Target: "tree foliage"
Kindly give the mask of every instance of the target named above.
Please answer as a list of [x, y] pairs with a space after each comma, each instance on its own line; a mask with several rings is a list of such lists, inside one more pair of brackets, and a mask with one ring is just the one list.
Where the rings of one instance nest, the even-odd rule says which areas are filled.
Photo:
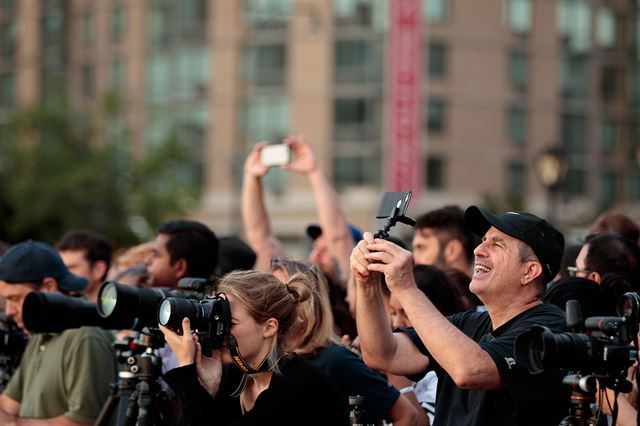
[[113, 131], [118, 121], [111, 119], [118, 110], [109, 102], [102, 137], [98, 137], [98, 130], [93, 126], [91, 117], [58, 105], [54, 108], [45, 105], [15, 113], [8, 121], [0, 126], [0, 240], [15, 242], [30, 238], [53, 242], [67, 230], [74, 228], [92, 229], [104, 233], [117, 245], [137, 243], [140, 238], [149, 238], [155, 227], [169, 216], [183, 213], [195, 199], [195, 189], [182, 179], [180, 171], [187, 167], [187, 157], [176, 138], [168, 137], [165, 143], [137, 157], [133, 155], [132, 142], [126, 129]]

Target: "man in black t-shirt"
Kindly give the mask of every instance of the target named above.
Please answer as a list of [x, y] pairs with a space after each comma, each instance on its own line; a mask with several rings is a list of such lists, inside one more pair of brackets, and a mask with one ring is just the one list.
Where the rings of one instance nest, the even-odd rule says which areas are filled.
[[[516, 362], [513, 349], [515, 338], [535, 324], [542, 324], [557, 332], [565, 328], [564, 314], [560, 309], [539, 301], [546, 285], [557, 273], [563, 253], [564, 237], [551, 224], [531, 214], [510, 212], [499, 216], [472, 205], [465, 213], [465, 222], [472, 231], [482, 237], [482, 243], [474, 250], [475, 262], [470, 288], [485, 304], [488, 312], [466, 312], [445, 318], [416, 286], [412, 273], [412, 254], [387, 240], [374, 240], [369, 232], [353, 251], [350, 262], [357, 284], [357, 322], [363, 356], [370, 367], [396, 374], [412, 375], [435, 369], [440, 379], [435, 419], [435, 425], [555, 425], [567, 414], [568, 399], [562, 385], [562, 373], [555, 369], [533, 376]], [[415, 328], [395, 333], [391, 332], [385, 317], [379, 283], [381, 272], [385, 277], [387, 284], [398, 299]]]

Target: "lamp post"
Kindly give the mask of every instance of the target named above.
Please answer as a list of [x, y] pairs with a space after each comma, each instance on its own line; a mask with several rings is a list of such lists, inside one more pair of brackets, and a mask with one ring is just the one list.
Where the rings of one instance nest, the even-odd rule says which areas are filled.
[[541, 152], [537, 157], [535, 164], [535, 169], [539, 180], [545, 188], [547, 199], [547, 220], [553, 223], [555, 218], [555, 213], [558, 193], [564, 181], [567, 171], [568, 166], [565, 152], [561, 147], [553, 146]]

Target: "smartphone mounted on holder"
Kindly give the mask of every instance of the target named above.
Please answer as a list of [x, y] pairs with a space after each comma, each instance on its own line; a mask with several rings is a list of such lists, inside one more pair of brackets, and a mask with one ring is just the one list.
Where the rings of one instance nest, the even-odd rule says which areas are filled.
[[291, 154], [289, 146], [285, 144], [275, 144], [273, 145], [268, 145], [264, 146], [260, 152], [260, 163], [265, 166], [270, 167], [281, 166], [289, 163], [291, 159]]
[[389, 239], [389, 230], [399, 222], [403, 223], [410, 226], [415, 226], [415, 221], [405, 215], [412, 193], [411, 191], [402, 191], [400, 192], [385, 192], [381, 199], [376, 212], [376, 219], [387, 219], [387, 223], [383, 229], [378, 230], [374, 236], [376, 238]]

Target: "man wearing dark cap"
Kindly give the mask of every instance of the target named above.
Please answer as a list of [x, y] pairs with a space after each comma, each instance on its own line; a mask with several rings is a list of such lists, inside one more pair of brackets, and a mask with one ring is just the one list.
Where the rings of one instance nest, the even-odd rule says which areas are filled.
[[[0, 398], [0, 425], [88, 425], [93, 424], [109, 394], [110, 384], [116, 378], [118, 364], [111, 346], [112, 336], [108, 331], [93, 327], [82, 327], [77, 329], [69, 329], [59, 334], [40, 333], [32, 335], [24, 353], [20, 366], [15, 372]], [[81, 293], [87, 286], [87, 280], [70, 273], [53, 247], [42, 242], [28, 241], [12, 246], [0, 260], [0, 296], [6, 300], [6, 313], [14, 318], [17, 324], [23, 329], [22, 304], [27, 294], [33, 291], [53, 292], [57, 291], [67, 294]]]
[[[466, 312], [444, 318], [417, 287], [412, 275], [412, 254], [389, 241], [374, 239], [368, 232], [352, 253], [351, 264], [357, 283], [357, 321], [363, 355], [368, 365], [390, 373], [412, 375], [434, 369], [441, 380], [435, 416], [435, 425], [556, 425], [568, 411], [568, 399], [562, 385], [563, 372], [551, 369], [534, 376], [516, 362], [513, 349], [515, 338], [535, 324], [541, 324], [557, 332], [565, 329], [564, 313], [556, 307], [540, 301], [546, 285], [557, 273], [563, 252], [564, 238], [551, 224], [531, 214], [510, 212], [499, 216], [472, 205], [465, 213], [465, 222], [472, 231], [482, 237], [482, 243], [474, 250], [475, 264], [470, 288], [486, 306], [487, 312]], [[381, 272], [415, 328], [392, 333], [387, 324], [378, 283]]]

